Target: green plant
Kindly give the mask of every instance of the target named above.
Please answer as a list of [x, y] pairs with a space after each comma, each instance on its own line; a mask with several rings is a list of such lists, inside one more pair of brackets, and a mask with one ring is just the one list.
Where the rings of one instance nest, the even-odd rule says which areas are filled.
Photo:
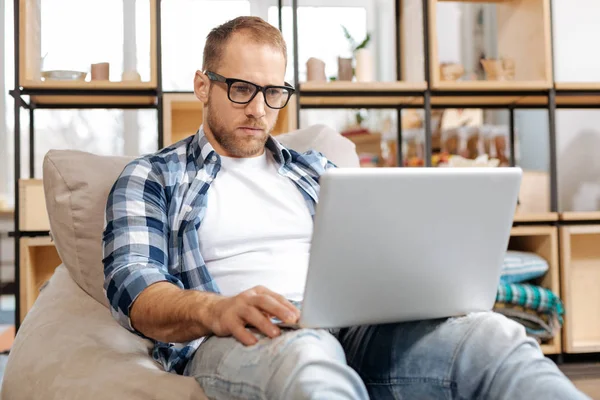
[[371, 33], [367, 33], [365, 38], [362, 42], [358, 43], [357, 42], [352, 36], [348, 30], [344, 25], [341, 25], [345, 37], [348, 41], [350, 46], [350, 49], [353, 54], [358, 50], [364, 48], [366, 48], [369, 43], [371, 39]]
[[358, 126], [362, 126], [363, 124], [367, 119], [368, 115], [367, 110], [363, 109], [358, 109], [357, 111], [356, 109], [354, 116], [356, 123]]

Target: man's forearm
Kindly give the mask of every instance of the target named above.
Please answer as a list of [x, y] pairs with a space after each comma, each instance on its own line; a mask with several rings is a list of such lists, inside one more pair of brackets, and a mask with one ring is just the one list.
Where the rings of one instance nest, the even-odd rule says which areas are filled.
[[137, 298], [132, 306], [130, 316], [133, 327], [146, 336], [163, 342], [170, 342], [181, 343], [196, 339], [211, 333], [209, 326], [210, 315], [213, 304], [223, 297], [213, 293], [190, 290], [184, 290], [168, 282], [158, 282], [145, 289]]

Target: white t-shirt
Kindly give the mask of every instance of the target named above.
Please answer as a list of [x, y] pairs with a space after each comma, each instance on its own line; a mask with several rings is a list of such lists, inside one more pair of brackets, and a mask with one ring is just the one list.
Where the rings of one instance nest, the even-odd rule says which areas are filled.
[[215, 280], [222, 294], [231, 296], [258, 285], [262, 285], [293, 300], [301, 300], [306, 278], [313, 224], [307, 205], [295, 183], [278, 173], [279, 168], [270, 151], [266, 150], [262, 156], [250, 158], [233, 158], [223, 157], [220, 171], [208, 190], [206, 214], [199, 228], [200, 249], [207, 266], [208, 271]]

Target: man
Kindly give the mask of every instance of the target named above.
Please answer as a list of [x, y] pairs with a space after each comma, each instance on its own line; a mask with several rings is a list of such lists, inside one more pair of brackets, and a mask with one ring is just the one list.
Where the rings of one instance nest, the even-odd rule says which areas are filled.
[[294, 90], [284, 82], [287, 48], [279, 31], [259, 18], [241, 17], [215, 28], [207, 37], [203, 69], [195, 74], [194, 93], [204, 105], [204, 122], [196, 135], [129, 164], [115, 183], [108, 199], [104, 240], [105, 289], [114, 317], [126, 328], [155, 342], [153, 357], [169, 371], [195, 377], [209, 398], [327, 399], [406, 398], [415, 399], [444, 398], [579, 399], [583, 397], [517, 324], [493, 313], [473, 314], [462, 318], [347, 328], [335, 331], [319, 330], [283, 330], [272, 324], [270, 316], [295, 323], [300, 313], [291, 301], [301, 301], [308, 261], [313, 217], [319, 189], [319, 176], [334, 165], [314, 150], [303, 155], [283, 147], [270, 134], [281, 108], [287, 104]]

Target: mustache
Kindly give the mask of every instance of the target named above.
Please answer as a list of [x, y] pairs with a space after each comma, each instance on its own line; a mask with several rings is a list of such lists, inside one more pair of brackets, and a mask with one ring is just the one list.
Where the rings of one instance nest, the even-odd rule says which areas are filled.
[[247, 120], [246, 122], [240, 125], [240, 126], [248, 128], [255, 129], [267, 130], [268, 127], [267, 126], [265, 123], [261, 123], [255, 120], [254, 121], [250, 120]]

